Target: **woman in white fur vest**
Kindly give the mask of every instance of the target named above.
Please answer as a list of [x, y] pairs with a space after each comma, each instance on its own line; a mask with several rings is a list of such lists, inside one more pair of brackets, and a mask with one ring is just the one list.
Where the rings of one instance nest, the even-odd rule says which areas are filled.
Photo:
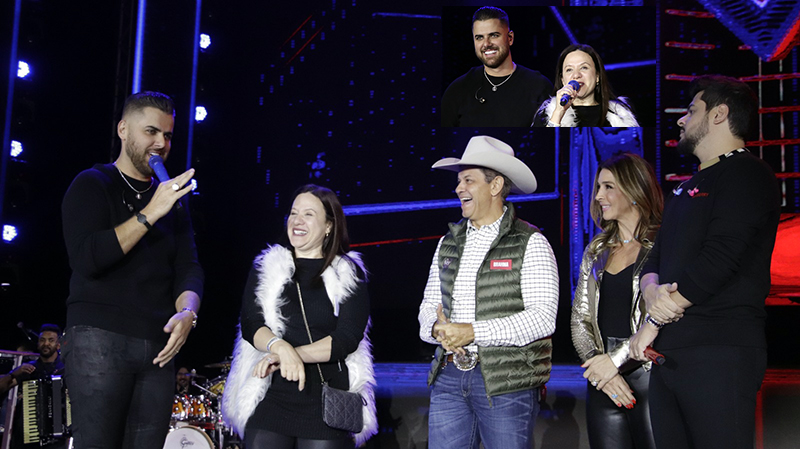
[[557, 65], [554, 89], [555, 95], [542, 104], [535, 115], [532, 127], [640, 127], [625, 97], [616, 97], [607, 78], [602, 59], [591, 46], [583, 44], [572, 44], [562, 51]]
[[[244, 440], [248, 449], [329, 449], [350, 448], [360, 445], [378, 431], [373, 388], [375, 384], [370, 342], [367, 336], [369, 324], [369, 299], [366, 284], [366, 271], [357, 252], [349, 252], [349, 242], [343, 210], [336, 195], [330, 189], [307, 184], [296, 192], [286, 224], [288, 246], [270, 246], [255, 259], [244, 293], [239, 331], [235, 343], [234, 356], [223, 397], [222, 412], [225, 420]], [[362, 430], [355, 434], [330, 427], [323, 421], [321, 394], [322, 388], [318, 365], [328, 386], [361, 394], [364, 401]], [[309, 339], [301, 308], [301, 299], [313, 342]]]

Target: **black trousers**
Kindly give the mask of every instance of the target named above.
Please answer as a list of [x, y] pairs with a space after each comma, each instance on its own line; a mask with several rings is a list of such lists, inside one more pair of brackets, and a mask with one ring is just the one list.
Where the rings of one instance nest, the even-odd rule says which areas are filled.
[[651, 416], [658, 449], [752, 449], [754, 445], [755, 411], [757, 394], [766, 370], [766, 349], [715, 345], [661, 351], [667, 359], [666, 364], [652, 370], [650, 385]]
[[648, 387], [650, 374], [641, 367], [623, 376], [630, 387], [634, 392], [634, 396], [637, 402], [633, 409], [618, 406], [603, 392], [598, 390], [587, 382], [587, 423], [590, 447], [594, 449], [655, 449], [648, 403]]
[[163, 447], [168, 430], [172, 405], [175, 379], [173, 360], [161, 368], [151, 362], [163, 348], [163, 344], [127, 336], [87, 326], [74, 326], [67, 330], [62, 347], [66, 366], [65, 377], [69, 391], [72, 411], [72, 430], [76, 449], [150, 449]]
[[248, 429], [245, 438], [247, 449], [349, 449], [354, 447], [354, 443], [352, 439], [327, 440], [318, 440], [306, 439], [282, 435], [271, 431], [255, 429]]

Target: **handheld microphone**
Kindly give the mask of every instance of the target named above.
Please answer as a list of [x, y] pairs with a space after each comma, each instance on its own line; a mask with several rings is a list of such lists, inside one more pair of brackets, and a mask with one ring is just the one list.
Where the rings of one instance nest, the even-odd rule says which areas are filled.
[[[563, 94], [560, 100], [560, 105], [563, 106], [567, 104], [570, 100], [570, 96], [567, 94]], [[567, 84], [575, 88], [573, 89], [577, 91], [580, 89], [580, 85], [576, 80], [572, 80]]]
[[170, 178], [164, 165], [163, 159], [160, 155], [156, 154], [152, 154], [149, 159], [148, 164], [154, 171], [156, 175], [160, 182], [164, 182], [169, 180]]
[[644, 355], [651, 361], [655, 364], [661, 366], [666, 362], [666, 358], [651, 347], [647, 346], [644, 351]]
[[[148, 161], [148, 165], [153, 169], [156, 175], [160, 182], [165, 182], [171, 179], [170, 178], [164, 165], [163, 159], [160, 155], [152, 153]], [[176, 203], [176, 208], [181, 209], [181, 204], [179, 199]]]

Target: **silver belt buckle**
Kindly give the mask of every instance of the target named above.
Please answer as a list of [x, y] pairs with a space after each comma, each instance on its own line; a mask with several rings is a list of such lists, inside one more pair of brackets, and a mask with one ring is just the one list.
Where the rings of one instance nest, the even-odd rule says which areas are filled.
[[465, 355], [460, 355], [456, 353], [453, 353], [453, 363], [456, 367], [458, 369], [462, 371], [469, 371], [475, 368], [478, 362], [478, 356], [477, 352], [472, 352], [465, 348], [464, 347]]

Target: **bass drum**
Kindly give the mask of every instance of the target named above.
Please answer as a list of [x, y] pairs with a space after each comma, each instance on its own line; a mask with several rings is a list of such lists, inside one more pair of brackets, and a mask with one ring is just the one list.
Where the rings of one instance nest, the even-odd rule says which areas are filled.
[[202, 430], [196, 427], [188, 425], [171, 430], [167, 436], [165, 442], [163, 449], [184, 449], [188, 448], [197, 449], [214, 449], [213, 443], [209, 436]]

